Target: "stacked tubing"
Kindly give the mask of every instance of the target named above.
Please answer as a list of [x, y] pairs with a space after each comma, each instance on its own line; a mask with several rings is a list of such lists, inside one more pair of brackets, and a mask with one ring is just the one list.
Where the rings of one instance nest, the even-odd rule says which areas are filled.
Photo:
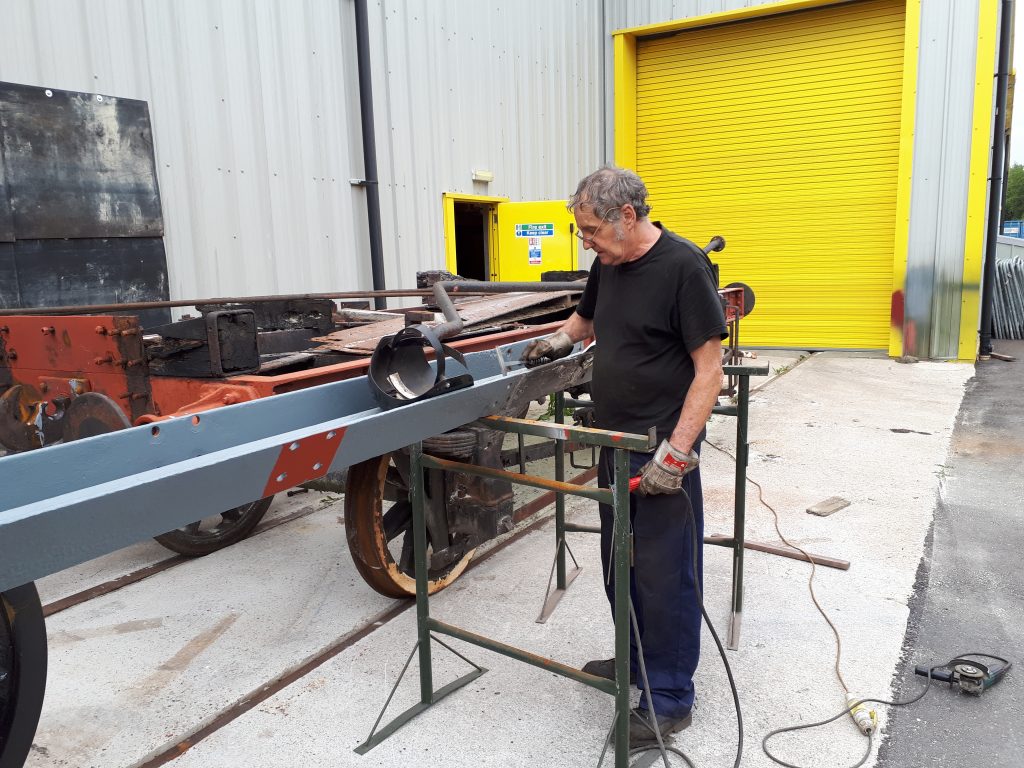
[[999, 339], [1024, 339], [1024, 258], [1018, 256], [999, 261], [996, 265], [996, 278], [993, 283], [994, 292], [993, 311], [994, 336]]

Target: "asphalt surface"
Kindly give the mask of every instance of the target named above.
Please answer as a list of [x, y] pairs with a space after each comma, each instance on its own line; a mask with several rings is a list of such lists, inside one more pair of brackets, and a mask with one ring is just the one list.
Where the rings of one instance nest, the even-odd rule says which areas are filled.
[[1020, 566], [1024, 544], [1024, 342], [996, 342], [996, 351], [1017, 357], [1013, 364], [995, 360], [979, 363], [963, 400], [951, 442], [933, 524], [910, 604], [911, 612], [895, 689], [902, 699], [920, 692], [925, 680], [913, 675], [914, 664], [941, 664], [962, 653], [983, 652], [1009, 658], [1015, 665], [1002, 681], [978, 698], [936, 683], [920, 703], [890, 711], [886, 738], [880, 750], [878, 765], [887, 768], [915, 768], [927, 766], [984, 766], [1014, 768], [1024, 765], [1024, 693], [1021, 688], [1024, 654], [1024, 569]]

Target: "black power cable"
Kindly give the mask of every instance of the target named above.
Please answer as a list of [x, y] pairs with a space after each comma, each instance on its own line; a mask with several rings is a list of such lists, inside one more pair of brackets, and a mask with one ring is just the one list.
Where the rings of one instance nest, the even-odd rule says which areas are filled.
[[[867, 698], [858, 701], [833, 716], [819, 722], [783, 727], [770, 732], [762, 739], [762, 748], [767, 757], [786, 768], [804, 768], [785, 761], [772, 754], [767, 745], [768, 741], [775, 736], [783, 733], [816, 728], [830, 723], [848, 714], [855, 708], [865, 703], [877, 703], [890, 706], [906, 706], [916, 703], [928, 693], [932, 679], [932, 672], [941, 666], [936, 666], [929, 669], [928, 677], [924, 689], [915, 697], [901, 701], [890, 701], [881, 699]], [[873, 745], [873, 734], [865, 734], [868, 741], [867, 749], [860, 761], [850, 768], [860, 768], [867, 760], [871, 753]]]
[[[721, 640], [705, 608], [697, 565], [698, 557], [697, 529], [691, 503], [688, 495], [684, 489], [681, 493], [686, 502], [686, 516], [691, 530], [692, 562], [694, 584], [703, 619], [714, 640], [725, 669], [733, 698], [737, 721], [737, 749], [733, 768], [738, 768], [741, 762], [743, 753], [743, 720], [737, 686]], [[661, 753], [665, 766], [669, 768], [667, 752], [680, 756], [690, 768], [697, 768], [691, 759], [682, 751], [672, 746], [665, 745], [657, 721], [657, 717], [652, 700], [634, 604], [630, 593], [629, 609], [631, 621], [637, 644], [638, 661], [646, 695], [651, 721], [648, 725], [657, 738], [657, 745], [645, 745], [630, 750], [630, 756], [658, 749]], [[597, 767], [601, 766], [610, 741], [612, 730], [610, 730]], [[606, 577], [610, 580], [610, 568]]]

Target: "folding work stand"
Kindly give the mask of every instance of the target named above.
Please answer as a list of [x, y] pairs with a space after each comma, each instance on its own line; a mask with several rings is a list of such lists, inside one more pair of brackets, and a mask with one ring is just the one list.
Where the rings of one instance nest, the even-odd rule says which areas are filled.
[[[594, 489], [554, 480], [450, 461], [423, 454], [420, 442], [411, 446], [410, 466], [416, 584], [417, 630], [418, 639], [369, 736], [355, 751], [363, 755], [414, 717], [486, 671], [463, 656], [439, 639], [436, 634], [447, 635], [575, 680], [613, 696], [615, 700], [615, 768], [624, 768], [628, 765], [629, 681], [629, 578], [631, 535], [629, 523], [629, 451], [647, 451], [653, 448], [651, 437], [518, 419], [489, 417], [479, 422], [489, 428], [519, 434], [553, 438], [561, 448], [566, 441], [615, 449], [614, 476], [612, 489]], [[585, 673], [575, 668], [440, 621], [430, 616], [427, 577], [427, 553], [423, 471], [430, 468], [504, 478], [515, 483], [555, 491], [560, 500], [563, 493], [581, 496], [612, 506], [615, 523], [613, 541], [616, 605], [614, 617], [615, 633], [615, 681]], [[378, 726], [417, 650], [419, 656], [420, 702], [404, 712], [378, 731]], [[432, 683], [431, 643], [437, 643], [471, 665], [474, 670], [437, 690]], [[564, 532], [564, 506], [560, 505], [561, 515], [560, 529]]]
[[[736, 405], [717, 406], [712, 410], [715, 414], [733, 416], [737, 418], [736, 431], [734, 520], [733, 535], [705, 537], [704, 543], [731, 548], [733, 557], [730, 621], [726, 646], [731, 650], [738, 649], [742, 612], [743, 586], [743, 564], [745, 541], [745, 493], [749, 451], [748, 437], [750, 382], [750, 376], [768, 376], [769, 366], [725, 365], [723, 369], [724, 374], [737, 380]], [[547, 595], [538, 622], [543, 623], [550, 616], [561, 597], [580, 571], [578, 567], [567, 574], [565, 556], [567, 550], [565, 532], [600, 533], [600, 528], [566, 523], [564, 513], [564, 499], [559, 493], [555, 503], [556, 550], [555, 573], [555, 589]], [[592, 402], [566, 398], [562, 392], [555, 395], [555, 418], [560, 424], [566, 407], [580, 407], [593, 406]], [[555, 474], [557, 480], [564, 480], [564, 443], [558, 442], [555, 447]]]
[[[632, 543], [629, 519], [629, 451], [650, 451], [656, 446], [653, 434], [646, 436], [564, 425], [564, 407], [593, 405], [588, 401], [567, 400], [562, 392], [555, 395], [556, 424], [502, 417], [488, 417], [479, 421], [482, 426], [520, 435], [538, 436], [556, 440], [555, 480], [441, 459], [423, 454], [421, 442], [410, 446], [410, 499], [412, 507], [416, 586], [417, 640], [366, 741], [354, 750], [363, 755], [416, 716], [487, 671], [440, 640], [436, 634], [446, 635], [578, 681], [615, 697], [614, 742], [614, 767], [627, 768], [629, 757], [628, 733], [630, 708], [629, 657], [630, 652], [629, 573]], [[564, 494], [572, 494], [612, 506], [614, 525], [612, 540], [615, 593], [615, 680], [608, 680], [430, 617], [429, 607], [424, 480], [423, 471], [428, 468], [476, 474], [555, 492], [556, 589], [546, 600], [539, 621], [545, 620], [580, 569], [567, 576], [565, 532], [599, 532], [599, 528], [565, 522]], [[737, 416], [736, 518], [733, 538], [713, 541], [733, 548], [733, 585], [730, 648], [737, 639], [742, 605], [743, 530], [747, 452], [747, 428], [750, 375], [767, 375], [768, 367], [726, 366], [725, 374], [739, 377], [737, 406], [717, 407], [715, 412]], [[611, 489], [591, 488], [564, 482], [565, 443], [570, 441], [579, 445], [614, 449], [614, 469]], [[378, 730], [385, 713], [415, 654], [419, 657], [420, 701]], [[472, 671], [436, 690], [433, 685], [431, 643], [437, 643], [473, 667]]]

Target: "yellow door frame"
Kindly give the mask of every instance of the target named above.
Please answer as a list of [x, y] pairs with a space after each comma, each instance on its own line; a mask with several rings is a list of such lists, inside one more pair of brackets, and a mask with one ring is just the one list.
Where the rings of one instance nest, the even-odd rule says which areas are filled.
[[[504, 197], [488, 196], [446, 192], [442, 194], [445, 248], [445, 269], [453, 274], [457, 274], [457, 262], [455, 228], [455, 202], [486, 203], [496, 205], [503, 202], [508, 202], [510, 198]], [[495, 275], [497, 268], [497, 233], [496, 222], [492, 216], [488, 226], [488, 247], [489, 255], [488, 274]]]
[[988, 200], [988, 179], [992, 133], [994, 76], [995, 72], [999, 14], [999, 3], [982, 1], [979, 6], [972, 127], [964, 250], [964, 260], [961, 284], [961, 304], [958, 360], [962, 362], [975, 362], [979, 348], [980, 304], [984, 249], [987, 225], [987, 206], [1000, 203]]
[[[642, 37], [710, 26], [801, 10], [837, 5], [849, 0], [781, 0], [771, 3], [620, 30], [613, 32], [614, 86], [614, 150], [616, 165], [633, 169], [636, 164], [636, 116], [637, 40]], [[905, 290], [908, 252], [911, 186], [915, 122], [921, 0], [906, 0], [906, 11], [896, 213], [896, 232], [893, 256], [893, 292]], [[890, 324], [889, 355], [903, 355], [902, 326]], [[980, 164], [982, 211], [984, 217], [984, 182], [987, 175], [987, 161]], [[975, 153], [972, 149], [971, 171], [972, 189], [977, 170]], [[978, 100], [976, 95], [975, 106], [975, 128], [977, 132]], [[979, 37], [979, 68], [981, 61], [981, 42]], [[988, 5], [996, 6], [983, 0], [980, 4], [983, 8]], [[980, 262], [976, 272], [980, 282]], [[978, 68], [979, 83], [983, 71]], [[965, 282], [967, 278], [967, 264], [965, 260]], [[985, 73], [990, 81], [992, 72]], [[963, 335], [963, 316], [960, 329]]]

